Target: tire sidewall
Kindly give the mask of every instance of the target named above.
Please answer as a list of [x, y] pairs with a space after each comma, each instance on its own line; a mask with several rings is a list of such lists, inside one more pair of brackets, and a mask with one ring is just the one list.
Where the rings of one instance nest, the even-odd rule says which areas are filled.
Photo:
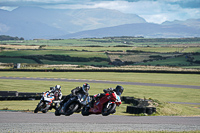
[[[66, 116], [68, 116], [74, 113], [74, 111], [75, 113], [78, 108], [79, 108], [79, 104], [76, 102], [72, 102], [72, 103], [65, 105], [64, 110]], [[71, 106], [73, 106], [73, 109], [71, 110], [68, 108]]]
[[116, 108], [116, 104], [114, 103], [111, 104], [110, 106], [111, 106], [109, 110], [106, 112], [104, 112], [104, 107], [105, 109], [108, 103], [107, 103], [105, 104], [104, 105], [102, 111], [102, 115], [105, 116], [107, 116], [114, 112]]
[[89, 108], [85, 106], [84, 106], [81, 112], [83, 116], [86, 116], [90, 115], [89, 110], [91, 108]]

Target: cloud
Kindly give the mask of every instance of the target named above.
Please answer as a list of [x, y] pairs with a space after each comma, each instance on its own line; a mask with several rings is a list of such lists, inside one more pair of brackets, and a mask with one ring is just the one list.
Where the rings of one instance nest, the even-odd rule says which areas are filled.
[[127, 13], [136, 14], [142, 17], [148, 21], [149, 22], [157, 23], [161, 23], [168, 20], [168, 21], [179, 20], [184, 20], [192, 18], [200, 18], [200, 1], [198, 0], [83, 0], [50, 0], [1, 0], [0, 3], [0, 8], [3, 9], [8, 10], [13, 8], [10, 7], [25, 6], [37, 6], [45, 8], [58, 9], [74, 9], [95, 8], [99, 8], [112, 9], [120, 11], [124, 13]]
[[16, 7], [4, 6], [0, 6], [0, 9], [9, 11], [13, 11], [11, 10], [18, 8]]

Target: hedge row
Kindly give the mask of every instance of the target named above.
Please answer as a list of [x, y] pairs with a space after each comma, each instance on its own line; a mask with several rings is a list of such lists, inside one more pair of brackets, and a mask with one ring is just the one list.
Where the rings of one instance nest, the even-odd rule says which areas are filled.
[[177, 73], [184, 74], [200, 74], [200, 72], [198, 71], [178, 71], [162, 70], [158, 70], [160, 71], [154, 70], [125, 70], [127, 69], [122, 70], [118, 69], [119, 70], [113, 69], [88, 69], [84, 68], [82, 69], [78, 68], [80, 69], [0, 69], [0, 71], [19, 71], [24, 72], [28, 71], [29, 72], [132, 72], [147, 73], [175, 73], [179, 74]]

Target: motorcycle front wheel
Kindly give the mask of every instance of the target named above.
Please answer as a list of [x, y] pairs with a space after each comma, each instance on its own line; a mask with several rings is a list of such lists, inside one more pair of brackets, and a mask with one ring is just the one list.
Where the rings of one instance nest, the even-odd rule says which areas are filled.
[[76, 103], [73, 103], [69, 104], [66, 108], [65, 106], [65, 111], [64, 111], [66, 116], [68, 116], [72, 114], [77, 111], [77, 110], [79, 106], [80, 105]]
[[37, 107], [35, 108], [34, 113], [38, 113], [38, 111], [40, 111], [43, 105], [43, 102], [39, 102], [41, 103], [38, 103]]
[[[107, 116], [115, 112], [116, 104], [114, 103], [110, 104], [109, 103], [105, 104], [103, 108], [102, 113], [103, 116]], [[108, 106], [108, 104], [109, 104], [109, 105]]]

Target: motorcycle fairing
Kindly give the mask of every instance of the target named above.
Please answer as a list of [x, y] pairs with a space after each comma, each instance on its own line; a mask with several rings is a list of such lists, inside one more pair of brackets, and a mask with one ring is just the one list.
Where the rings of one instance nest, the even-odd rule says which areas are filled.
[[110, 102], [109, 103], [108, 105], [113, 103], [113, 101], [116, 101], [116, 96], [118, 96], [114, 93], [108, 94], [110, 93], [106, 93], [105, 96], [99, 99], [94, 103], [94, 107], [89, 110], [90, 113], [99, 114], [101, 114], [103, 107], [103, 106], [106, 102]]
[[44, 94], [41, 100], [43, 99], [45, 101], [52, 103], [53, 100], [55, 99], [54, 96], [53, 96], [48, 93], [44, 93]]

